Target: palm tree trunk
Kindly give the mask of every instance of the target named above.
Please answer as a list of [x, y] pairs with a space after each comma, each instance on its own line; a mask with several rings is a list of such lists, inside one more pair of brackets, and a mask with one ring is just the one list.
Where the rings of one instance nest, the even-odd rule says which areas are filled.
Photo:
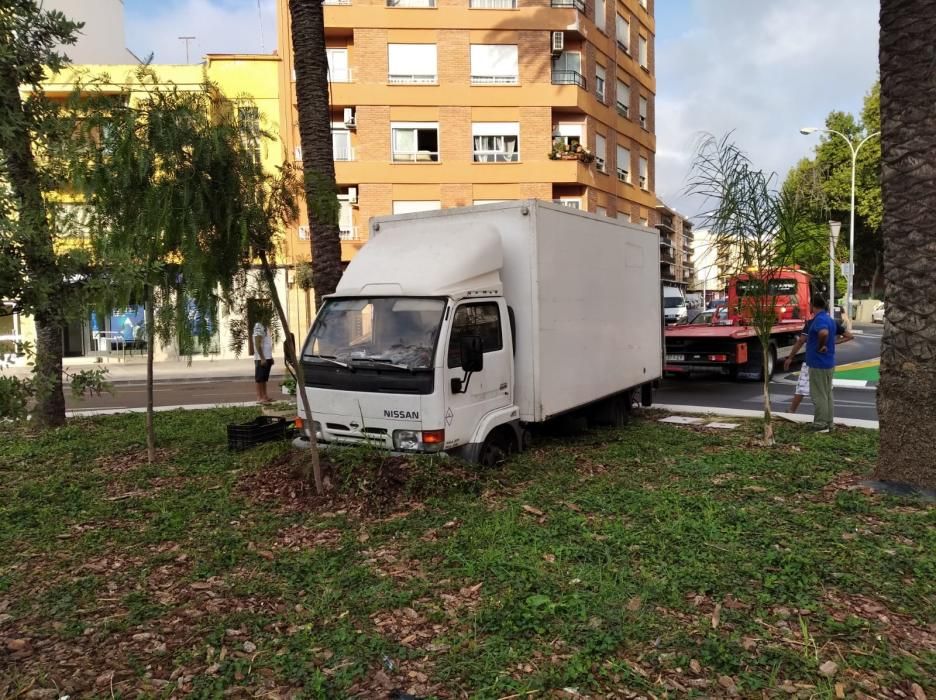
[[932, 216], [936, 206], [936, 122], [931, 115], [936, 99], [936, 75], [932, 49], [936, 23], [932, 0], [882, 0], [880, 16], [880, 55], [882, 139], [882, 181], [885, 296], [888, 306], [883, 338], [878, 406], [880, 422], [880, 444], [876, 478], [936, 489], [936, 351], [936, 241], [932, 228]]
[[303, 157], [304, 185], [310, 230], [313, 286], [318, 304], [324, 295], [334, 292], [342, 273], [339, 231], [339, 208], [333, 156], [327, 58], [325, 48], [324, 14], [321, 0], [289, 0], [296, 83], [299, 128]]

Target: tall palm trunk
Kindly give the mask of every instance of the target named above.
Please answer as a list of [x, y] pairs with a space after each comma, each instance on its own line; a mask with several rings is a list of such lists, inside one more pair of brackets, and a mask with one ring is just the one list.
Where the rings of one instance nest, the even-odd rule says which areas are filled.
[[318, 304], [323, 296], [334, 292], [342, 273], [339, 228], [339, 209], [333, 156], [327, 58], [325, 48], [324, 14], [322, 0], [289, 0], [296, 83], [299, 129], [303, 156], [304, 186], [308, 216], [311, 232], [312, 282]]
[[933, 232], [933, 213], [936, 209], [936, 127], [932, 114], [936, 99], [936, 64], [933, 52], [936, 18], [932, 0], [882, 0], [880, 16], [880, 57], [882, 133], [882, 180], [885, 295], [888, 306], [884, 329], [878, 407], [880, 422], [880, 450], [875, 477], [936, 489], [936, 291], [936, 237]]
[[59, 311], [62, 307], [63, 280], [56, 264], [52, 233], [31, 143], [28, 121], [22, 116], [23, 110], [16, 74], [10, 70], [2, 70], [0, 74], [0, 101], [3, 113], [12, 116], [0, 131], [0, 152], [4, 157], [9, 184], [18, 205], [18, 223], [24, 232], [23, 256], [30, 276], [36, 286], [46, 285], [42, 298], [41, 310], [35, 314], [37, 336], [35, 366], [36, 392], [36, 405], [33, 411], [33, 420], [41, 426], [57, 426], [65, 423], [65, 403], [62, 382], [62, 340], [63, 320]]

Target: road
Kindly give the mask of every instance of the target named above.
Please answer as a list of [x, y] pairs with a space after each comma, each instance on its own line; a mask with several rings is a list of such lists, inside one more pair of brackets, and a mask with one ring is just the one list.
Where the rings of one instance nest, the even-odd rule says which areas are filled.
[[[757, 410], [763, 407], [762, 390], [759, 382], [733, 382], [728, 379], [703, 375], [689, 378], [665, 379], [654, 398], [657, 403]], [[835, 388], [834, 395], [836, 416], [866, 420], [877, 420], [876, 403], [876, 391], [869, 389], [851, 389]], [[863, 333], [857, 334], [854, 341], [839, 346], [835, 352], [838, 365], [873, 359], [880, 356], [881, 326], [863, 325], [858, 328]], [[778, 411], [786, 411], [792, 398], [795, 386], [780, 369], [771, 384], [772, 408]], [[811, 403], [805, 401], [799, 411], [807, 413], [812, 413]]]
[[[758, 410], [762, 407], [761, 385], [756, 382], [734, 382], [721, 378], [700, 376], [690, 378], [666, 379], [653, 399], [658, 403]], [[242, 379], [224, 378], [156, 384], [155, 406], [208, 405], [223, 403], [249, 402], [254, 400], [254, 383], [247, 377]], [[68, 408], [72, 410], [138, 408], [145, 404], [145, 385], [141, 383], [116, 385], [115, 394], [76, 400], [66, 393]], [[834, 393], [836, 416], [877, 421], [876, 404], [876, 391], [867, 389], [848, 389], [837, 388]], [[856, 340], [837, 348], [837, 361], [841, 364], [876, 358], [880, 355], [881, 326], [862, 326], [863, 333], [856, 336]], [[794, 386], [781, 370], [772, 382], [773, 408], [779, 411], [786, 411], [793, 394]], [[271, 398], [280, 399], [278, 379], [269, 384]], [[811, 403], [805, 402], [800, 410], [807, 413], [812, 411]], [[282, 396], [283, 400], [292, 401], [291, 397]]]

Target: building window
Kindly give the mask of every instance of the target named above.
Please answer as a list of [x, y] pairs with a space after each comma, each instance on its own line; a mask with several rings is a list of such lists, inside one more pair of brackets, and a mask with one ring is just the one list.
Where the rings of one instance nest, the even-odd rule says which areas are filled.
[[261, 140], [260, 117], [259, 108], [254, 105], [244, 105], [238, 107], [238, 125], [245, 148], [255, 164], [260, 164], [261, 160]]
[[604, 32], [606, 27], [606, 4], [605, 0], [595, 0], [595, 23], [598, 29]]
[[616, 17], [616, 39], [618, 48], [623, 51], [629, 54], [630, 52], [630, 25], [629, 21], [619, 14]]
[[470, 0], [469, 4], [469, 8], [474, 9], [516, 9], [517, 5], [516, 0]]
[[640, 66], [644, 68], [648, 68], [648, 39], [642, 36], [638, 36], [638, 58]]
[[335, 83], [345, 83], [351, 81], [349, 63], [348, 49], [344, 48], [326, 48], [326, 54], [328, 66], [329, 81]]
[[647, 190], [649, 185], [648, 176], [648, 162], [647, 158], [641, 157], [639, 160], [639, 185], [641, 189]]
[[473, 44], [470, 48], [471, 76], [471, 83], [477, 85], [514, 85], [518, 83], [518, 45], [498, 44]]
[[339, 194], [338, 197], [340, 207], [339, 214], [339, 238], [342, 240], [358, 240], [358, 235], [357, 229], [353, 222], [353, 207], [348, 194]]
[[596, 206], [595, 214], [603, 217], [607, 217], [607, 209], [604, 207], [600, 206]]
[[647, 129], [648, 127], [647, 113], [648, 111], [648, 98], [641, 96], [639, 99], [639, 123], [642, 128]]
[[551, 0], [550, 5], [554, 8], [573, 8], [583, 13], [586, 13], [586, 5], [585, 0]]
[[438, 123], [422, 122], [415, 122], [405, 123], [391, 123], [392, 149], [392, 160], [396, 162], [439, 162], [439, 136]]
[[472, 124], [473, 148], [473, 156], [474, 162], [485, 163], [492, 163], [515, 162], [519, 161], [519, 123], [513, 122], [511, 123], [476, 123]]
[[625, 118], [629, 118], [629, 110], [631, 95], [629, 86], [618, 78], [616, 88], [616, 107], [619, 114]]
[[606, 172], [606, 138], [600, 134], [596, 134], [595, 139], [596, 139], [595, 144], [596, 145], [595, 152], [595, 161], [598, 171], [602, 172]]
[[578, 52], [563, 52], [557, 57], [553, 59], [552, 74], [552, 84], [573, 84], [585, 89], [586, 85], [585, 79], [581, 72], [581, 54]]
[[596, 63], [596, 73], [595, 90], [597, 98], [603, 103], [605, 100], [606, 76], [606, 68]]
[[617, 170], [617, 176], [619, 181], [627, 183], [631, 183], [630, 167], [631, 169], [631, 155], [630, 150], [622, 146], [618, 145], [616, 154], [617, 158], [616, 162]]
[[558, 199], [554, 199], [552, 203], [556, 204], [574, 209], [581, 209], [581, 203], [579, 198], [560, 198]]
[[437, 48], [435, 44], [388, 44], [389, 69], [388, 80], [391, 84], [435, 84], [437, 80]]
[[436, 8], [436, 0], [386, 0], [386, 6], [396, 8], [420, 8], [424, 9], [429, 8]]
[[500, 199], [475, 199], [472, 203], [477, 206], [478, 205], [492, 204], [512, 201], [514, 200]]
[[565, 151], [571, 151], [576, 146], [582, 143], [583, 137], [583, 128], [582, 124], [576, 123], [560, 123], [555, 128], [553, 134], [553, 145], [563, 145]]
[[647, 9], [648, 5], [647, 4], [647, 0], [639, 0], [639, 3], [642, 8]]
[[[341, 128], [336, 128], [334, 124], [332, 130], [333, 159], [336, 161], [353, 161], [353, 151], [351, 147], [350, 133], [347, 129]], [[345, 126], [341, 123], [340, 127]]]
[[441, 202], [436, 200], [394, 200], [392, 203], [392, 214], [402, 214], [415, 213], [429, 211], [441, 210]]
[[640, 217], [639, 222], [642, 226], [649, 227], [649, 219], [646, 217]]

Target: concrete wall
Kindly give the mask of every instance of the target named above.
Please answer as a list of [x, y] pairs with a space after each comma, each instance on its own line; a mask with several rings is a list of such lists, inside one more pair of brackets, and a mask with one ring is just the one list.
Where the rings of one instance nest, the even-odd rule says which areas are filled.
[[124, 22], [124, 0], [44, 0], [43, 5], [45, 9], [54, 9], [59, 10], [72, 20], [84, 22], [84, 26], [80, 31], [77, 44], [59, 48], [76, 64], [116, 64], [139, 63], [138, 59], [127, 49]]

